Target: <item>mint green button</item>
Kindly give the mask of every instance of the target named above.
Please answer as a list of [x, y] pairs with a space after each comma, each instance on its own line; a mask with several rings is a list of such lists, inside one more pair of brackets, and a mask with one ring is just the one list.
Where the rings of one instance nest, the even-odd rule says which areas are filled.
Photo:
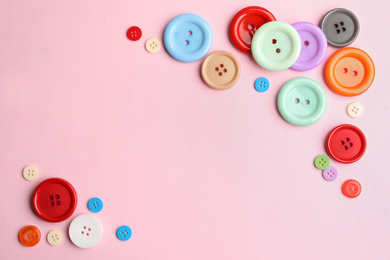
[[312, 79], [304, 77], [298, 77], [289, 81], [280, 89], [277, 101], [278, 109], [282, 117], [288, 122], [295, 125], [302, 126], [313, 124], [321, 118], [325, 111], [327, 103], [327, 99], [325, 91], [319, 83]]
[[330, 160], [328, 156], [324, 155], [319, 155], [315, 158], [314, 163], [316, 168], [320, 170], [324, 170], [328, 168], [330, 164]]
[[290, 67], [296, 62], [299, 57], [301, 50], [301, 40], [298, 33], [294, 27], [287, 23], [279, 21], [272, 21], [261, 26], [254, 35], [251, 46], [252, 54], [257, 63], [264, 68], [268, 70], [277, 71], [288, 69]]

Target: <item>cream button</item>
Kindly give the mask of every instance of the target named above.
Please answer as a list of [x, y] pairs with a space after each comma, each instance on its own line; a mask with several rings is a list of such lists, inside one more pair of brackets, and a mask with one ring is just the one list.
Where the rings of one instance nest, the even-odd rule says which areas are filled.
[[161, 44], [159, 40], [155, 38], [151, 38], [147, 40], [145, 46], [146, 50], [150, 53], [155, 53], [159, 51], [161, 47]]
[[363, 107], [358, 103], [354, 102], [354, 103], [349, 104], [347, 108], [347, 113], [350, 117], [355, 118], [360, 117], [362, 115], [363, 111]]
[[39, 173], [37, 168], [36, 167], [32, 165], [27, 165], [23, 170], [23, 176], [26, 180], [30, 181], [34, 180], [38, 177]]
[[53, 230], [49, 232], [47, 236], [47, 242], [51, 245], [56, 246], [62, 243], [63, 239], [63, 237], [62, 233], [58, 230]]

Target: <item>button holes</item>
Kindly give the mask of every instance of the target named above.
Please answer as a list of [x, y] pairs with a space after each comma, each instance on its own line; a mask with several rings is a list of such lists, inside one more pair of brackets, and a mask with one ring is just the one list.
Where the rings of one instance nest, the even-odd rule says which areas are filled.
[[123, 232], [126, 232], [125, 228], [124, 230], [123, 228]]
[[58, 194], [54, 197], [57, 199], [61, 198], [60, 197]]
[[218, 75], [221, 76], [222, 76], [222, 72], [219, 72]]
[[225, 66], [222, 64], [220, 64], [220, 67], [223, 68]]
[[276, 44], [277, 42], [277, 40], [276, 39], [272, 39], [272, 44]]
[[227, 69], [224, 69], [223, 72], [226, 73], [227, 71]]
[[190, 36], [192, 35], [192, 31], [188, 31], [187, 33], [189, 37]]
[[123, 234], [123, 237], [125, 237], [125, 234]]
[[339, 30], [341, 29], [338, 29], [336, 31], [338, 35], [341, 31]]
[[85, 229], [86, 229], [86, 226], [82, 227]]
[[346, 143], [343, 141], [340, 142], [342, 146], [343, 145]]
[[348, 150], [348, 146], [344, 146], [344, 150]]
[[296, 102], [298, 104], [300, 101], [297, 97], [295, 100], [295, 104]]
[[55, 198], [53, 196], [49, 196], [49, 199], [52, 200]]
[[355, 76], [353, 77], [357, 76], [358, 72], [356, 71], [352, 71], [352, 76]]
[[342, 31], [345, 32], [346, 30], [346, 28], [344, 27], [342, 27]]
[[351, 140], [348, 138], [346, 138], [346, 142], [349, 142]]
[[347, 68], [343, 68], [342, 71], [342, 73], [346, 74], [348, 71], [348, 69]]
[[215, 71], [219, 71], [219, 68], [217, 67], [215, 67]]
[[84, 231], [81, 231], [81, 234], [84, 234]]
[[189, 41], [187, 39], [184, 43], [185, 45], [189, 45]]
[[53, 206], [54, 206], [54, 202], [50, 202], [50, 205]]
[[339, 25], [344, 26], [344, 23], [342, 22], [339, 23], [341, 24]]
[[254, 28], [253, 25], [249, 24], [248, 25], [248, 30], [250, 30], [250, 31]]
[[305, 100], [304, 104], [305, 102], [305, 105], [308, 105], [310, 103], [309, 100]]
[[306, 40], [304, 43], [305, 46], [308, 46], [309, 44], [308, 40], [307, 42]]
[[349, 147], [352, 147], [353, 145], [353, 143], [349, 143]]
[[337, 28], [338, 28], [338, 24], [334, 24], [334, 27]]
[[88, 228], [88, 231], [91, 231], [91, 228]]
[[56, 204], [59, 205], [60, 205], [60, 201], [57, 201]]
[[86, 233], [87, 236], [89, 236], [89, 233]]
[[276, 53], [280, 53], [281, 51], [280, 47], [279, 49], [278, 47], [276, 50]]

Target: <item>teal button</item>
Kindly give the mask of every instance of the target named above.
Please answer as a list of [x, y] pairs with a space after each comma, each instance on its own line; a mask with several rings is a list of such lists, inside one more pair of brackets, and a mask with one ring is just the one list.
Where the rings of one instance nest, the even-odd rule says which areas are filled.
[[301, 49], [301, 40], [297, 31], [294, 27], [287, 23], [279, 21], [272, 21], [261, 26], [254, 35], [251, 46], [252, 54], [255, 60], [259, 65], [268, 70], [277, 71], [288, 69], [290, 67], [296, 62], [300, 55]]
[[313, 124], [321, 118], [325, 111], [327, 103], [327, 99], [325, 91], [319, 83], [312, 79], [304, 77], [298, 77], [289, 81], [280, 89], [277, 101], [278, 109], [282, 117], [289, 123], [300, 126], [304, 126]]

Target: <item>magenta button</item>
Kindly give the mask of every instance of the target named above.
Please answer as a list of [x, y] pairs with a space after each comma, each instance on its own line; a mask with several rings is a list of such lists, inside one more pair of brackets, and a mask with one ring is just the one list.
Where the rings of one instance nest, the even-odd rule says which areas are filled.
[[325, 180], [328, 181], [334, 181], [338, 176], [338, 172], [336, 168], [332, 166], [329, 166], [328, 168], [322, 171], [322, 175]]
[[297, 31], [301, 39], [302, 46], [300, 55], [298, 59], [290, 68], [297, 71], [305, 71], [310, 70], [318, 66], [322, 62], [325, 57], [327, 49], [327, 40], [325, 35], [321, 29], [317, 26], [311, 23], [307, 22], [300, 22], [292, 24], [292, 25]]

